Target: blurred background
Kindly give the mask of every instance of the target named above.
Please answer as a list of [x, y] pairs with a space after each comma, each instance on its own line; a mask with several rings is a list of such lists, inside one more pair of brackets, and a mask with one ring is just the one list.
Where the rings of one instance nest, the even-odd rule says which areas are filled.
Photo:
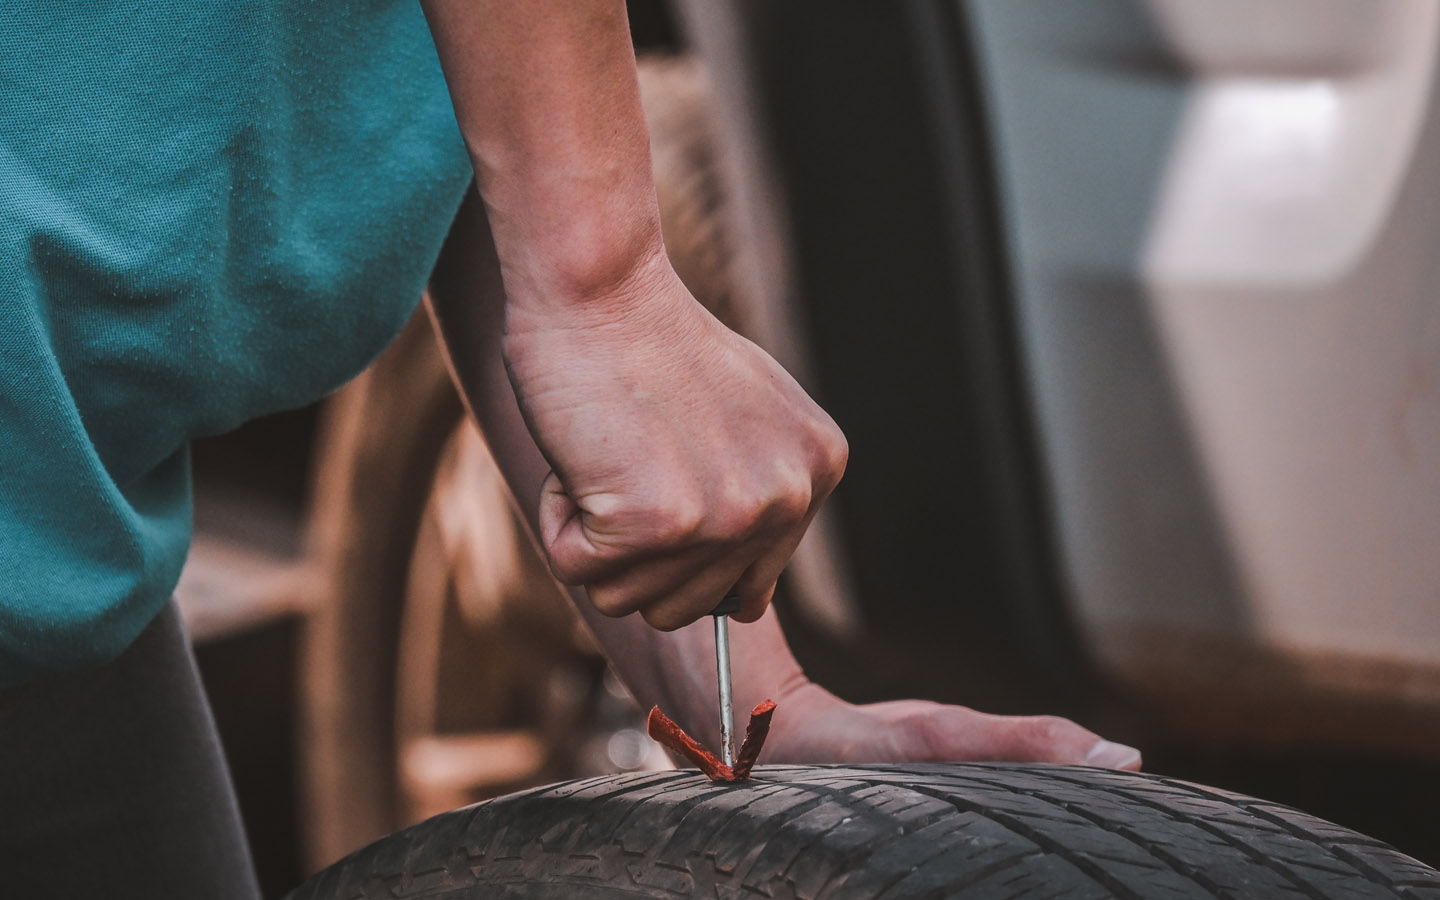
[[[1149, 770], [1291, 803], [1440, 865], [1440, 467], [1440, 90], [1440, 5], [1423, 0], [908, 0], [886, 3], [646, 0], [630, 3], [668, 245], [682, 278], [717, 314], [773, 352], [838, 419], [853, 447], [848, 475], [787, 573], [775, 605], [810, 675], [851, 701], [920, 696], [1003, 713], [1062, 713], [1144, 751]], [[464, 420], [423, 311], [373, 368], [319, 405], [263, 420], [196, 446], [197, 542], [179, 592], [226, 745], [264, 885], [270, 895], [377, 836], [444, 809], [559, 778], [668, 765], [531, 548], [478, 433]]]

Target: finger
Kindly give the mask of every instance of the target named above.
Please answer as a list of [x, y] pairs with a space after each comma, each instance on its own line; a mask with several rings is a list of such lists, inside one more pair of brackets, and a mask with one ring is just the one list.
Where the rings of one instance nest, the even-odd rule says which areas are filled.
[[766, 611], [770, 606], [778, 586], [778, 578], [770, 581], [768, 585], [758, 592], [737, 590], [742, 596], [742, 610], [730, 616], [736, 621], [746, 624], [753, 623], [761, 619]]
[[546, 476], [542, 483], [539, 501], [539, 524], [542, 542], [547, 549], [560, 542], [561, 532], [578, 516], [580, 509], [566, 491], [556, 473], [552, 470]]
[[[655, 627], [667, 630], [683, 626], [711, 612], [727, 594], [734, 592], [741, 600], [741, 610], [730, 616], [740, 623], [751, 623], [760, 620], [772, 600], [780, 573], [794, 553], [810, 520], [818, 509], [817, 505], [797, 524], [781, 521], [756, 534], [741, 544], [712, 553], [705, 571], [697, 572], [692, 582], [673, 588], [640, 607], [647, 621]], [[775, 535], [777, 529], [785, 536], [777, 541]]]
[[741, 611], [734, 614], [733, 619], [743, 623], [751, 623], [757, 621], [763, 616], [773, 597], [779, 577], [792, 557], [803, 535], [803, 527], [768, 551], [745, 571], [733, 587], [741, 599]]
[[994, 716], [967, 710], [955, 710], [969, 716], [937, 715], [932, 734], [938, 741], [934, 748], [943, 758], [947, 749], [961, 750], [971, 759], [991, 759], [1024, 762], [1045, 762], [1087, 765], [1105, 768], [1138, 770], [1142, 761], [1139, 751], [1125, 745], [1111, 742], [1067, 719], [1054, 716]]
[[732, 617], [737, 621], [747, 623], [758, 621], [771, 603], [779, 577], [793, 556], [810, 523], [818, 511], [821, 502], [817, 500], [799, 523], [789, 529], [784, 538], [772, 544], [745, 572], [734, 587], [741, 599], [742, 609]]
[[[553, 573], [562, 583], [572, 585], [590, 585], [615, 577], [617, 573], [661, 555], [666, 548], [661, 547], [647, 551], [625, 546], [622, 542], [604, 541], [604, 533], [597, 539], [595, 532], [597, 517], [578, 504], [566, 490], [553, 470], [543, 481], [539, 509], [539, 519], [542, 543]], [[632, 610], [612, 614], [623, 615]]]
[[565, 489], [557, 475], [552, 470], [542, 484], [539, 508], [539, 522], [542, 544], [554, 575], [563, 583], [573, 585], [584, 584], [604, 575], [601, 553], [585, 532], [583, 517], [583, 511]]
[[1098, 735], [1067, 719], [1053, 716], [1028, 716], [1024, 717], [1004, 717], [1009, 726], [1001, 731], [1009, 733], [1009, 758], [1019, 761], [1056, 762], [1138, 771], [1142, 762], [1140, 752], [1134, 748], [1104, 740]]
[[668, 601], [677, 591], [683, 590], [723, 555], [722, 549], [712, 547], [701, 547], [667, 557], [658, 557], [630, 565], [585, 586], [591, 602], [604, 615], [618, 617]]
[[661, 599], [644, 607], [640, 612], [648, 624], [661, 631], [672, 631], [690, 624], [710, 614], [730, 590], [743, 569], [743, 563], [722, 563], [706, 566], [688, 582], [675, 588]]

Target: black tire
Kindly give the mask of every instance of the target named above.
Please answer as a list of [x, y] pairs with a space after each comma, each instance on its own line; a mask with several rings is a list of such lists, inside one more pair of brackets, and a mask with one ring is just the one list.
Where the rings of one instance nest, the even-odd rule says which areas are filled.
[[1440, 898], [1440, 873], [1376, 840], [1277, 804], [1161, 777], [1058, 766], [947, 764], [897, 766], [763, 767], [749, 784], [711, 784], [693, 771], [626, 774], [561, 783], [442, 814], [377, 842], [326, 869], [290, 895], [290, 900], [377, 900], [381, 898], [892, 898], [1109, 897]]

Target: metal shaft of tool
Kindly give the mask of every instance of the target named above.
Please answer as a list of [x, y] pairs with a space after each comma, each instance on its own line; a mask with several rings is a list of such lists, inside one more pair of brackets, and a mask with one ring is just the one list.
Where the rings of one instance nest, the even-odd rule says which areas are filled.
[[724, 615], [714, 615], [714, 621], [720, 715], [721, 739], [721, 758], [724, 765], [731, 766], [734, 762], [734, 737], [733, 706], [728, 625], [728, 617]]

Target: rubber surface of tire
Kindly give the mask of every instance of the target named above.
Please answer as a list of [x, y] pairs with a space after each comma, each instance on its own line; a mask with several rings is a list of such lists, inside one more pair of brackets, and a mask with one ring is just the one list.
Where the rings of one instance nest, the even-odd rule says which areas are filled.
[[1275, 803], [1155, 776], [1040, 765], [947, 764], [894, 766], [764, 767], [742, 786], [710, 783], [692, 771], [627, 774], [562, 783], [442, 814], [377, 842], [326, 869], [289, 896], [291, 900], [372, 900], [402, 898], [988, 898], [1031, 897], [1096, 898], [1440, 898], [1440, 873], [1378, 841]]

